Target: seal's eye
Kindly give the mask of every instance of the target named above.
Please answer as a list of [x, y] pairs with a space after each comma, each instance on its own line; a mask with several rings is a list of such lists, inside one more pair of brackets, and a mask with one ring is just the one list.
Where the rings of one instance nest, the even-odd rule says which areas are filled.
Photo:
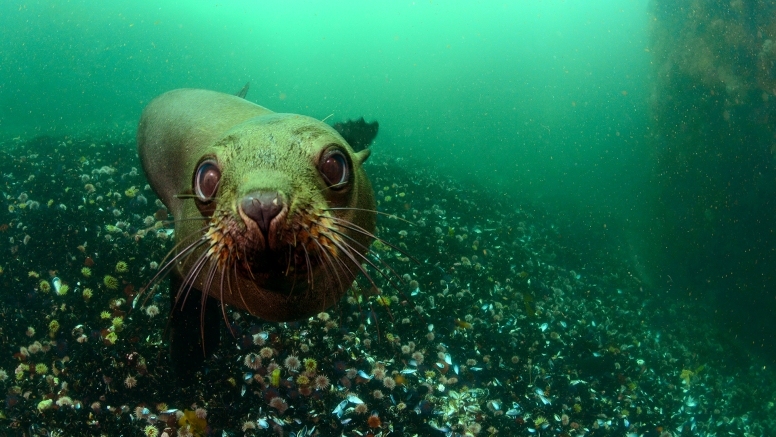
[[323, 155], [318, 167], [320, 174], [332, 190], [339, 190], [346, 187], [349, 179], [349, 167], [347, 158], [341, 150], [337, 149], [333, 149]]
[[217, 191], [221, 176], [221, 172], [214, 160], [207, 160], [200, 163], [196, 173], [194, 191], [198, 198], [203, 202], [209, 202], [213, 199]]

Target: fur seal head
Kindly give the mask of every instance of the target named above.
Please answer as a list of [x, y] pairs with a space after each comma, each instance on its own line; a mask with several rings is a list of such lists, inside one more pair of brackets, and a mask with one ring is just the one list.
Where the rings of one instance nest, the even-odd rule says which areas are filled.
[[191, 288], [268, 320], [285, 321], [308, 317], [336, 303], [350, 286], [364, 261], [375, 230], [374, 193], [362, 165], [369, 155], [369, 148], [356, 153], [335, 130], [321, 121], [301, 115], [275, 113], [234, 96], [202, 90], [176, 90], [158, 97], [144, 110], [138, 129], [138, 148], [142, 163], [152, 187], [168, 207], [175, 219], [175, 252], [167, 266], [181, 283], [176, 299], [180, 302]]

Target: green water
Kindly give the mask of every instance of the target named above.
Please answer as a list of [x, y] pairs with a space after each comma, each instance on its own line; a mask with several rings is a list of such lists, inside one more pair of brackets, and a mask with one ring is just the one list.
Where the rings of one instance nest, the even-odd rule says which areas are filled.
[[[381, 125], [367, 169], [375, 185], [381, 211], [431, 223], [415, 228], [380, 217], [380, 233], [421, 261], [397, 268], [421, 282], [417, 298], [434, 312], [418, 325], [410, 306], [392, 306], [408, 323], [378, 313], [384, 328], [421, 341], [431, 370], [439, 339], [449, 343], [457, 364], [488, 341], [498, 346], [487, 378], [469, 372], [471, 388], [491, 390], [489, 400], [520, 399], [526, 423], [506, 414], [486, 419], [508, 436], [512, 426], [526, 434], [539, 429], [536, 419], [568, 413], [587, 428], [614, 416], [616, 433], [635, 429], [624, 422], [622, 399], [606, 399], [628, 387], [645, 409], [630, 416], [640, 435], [658, 430], [693, 430], [696, 423], [721, 434], [742, 435], [742, 429], [772, 420], [772, 363], [776, 362], [776, 305], [772, 286], [776, 269], [776, 157], [776, 20], [776, 7], [761, 1], [614, 1], [303, 1], [281, 2], [36, 1], [0, 3], [0, 139], [3, 167], [2, 251], [0, 277], [5, 291], [0, 306], [14, 338], [3, 340], [0, 370], [14, 371], [19, 348], [38, 336], [47, 343], [48, 318], [61, 317], [65, 330], [55, 342], [66, 354], [72, 326], [86, 319], [89, 342], [70, 340], [73, 372], [61, 380], [90, 382], [72, 391], [86, 403], [111, 384], [96, 357], [113, 361], [116, 390], [99, 412], [111, 405], [166, 401], [167, 392], [147, 385], [133, 392], [120, 389], [128, 373], [114, 360], [137, 348], [145, 357], [166, 356], [160, 317], [147, 325], [137, 312], [126, 321], [140, 325], [137, 338], [159, 338], [151, 344], [120, 343], [117, 354], [100, 340], [107, 322], [91, 312], [109, 308], [107, 294], [87, 300], [72, 292], [70, 306], [32, 290], [58, 273], [65, 280], [96, 284], [127, 254], [142, 274], [121, 277], [127, 297], [145, 281], [169, 247], [129, 231], [106, 239], [101, 230], [122, 216], [135, 228], [159, 210], [150, 192], [147, 204], [120, 198], [126, 189], [144, 187], [133, 146], [138, 117], [151, 98], [183, 86], [235, 93], [250, 81], [248, 99], [274, 111], [305, 114], [332, 123], [362, 116]], [[226, 377], [244, 377], [240, 361], [252, 346], [243, 339], [223, 342], [226, 359], [212, 365], [207, 403], [236, 405], [239, 412], [213, 409], [212, 426], [238, 430], [244, 420], [260, 418], [269, 395], [257, 391], [238, 403]], [[29, 369], [15, 373], [32, 398], [9, 392], [0, 425], [19, 420], [35, 435], [34, 423], [74, 423], [36, 407], [46, 392]], [[352, 379], [325, 362], [334, 387], [315, 407], [328, 421]], [[387, 401], [370, 400], [386, 421], [425, 431], [429, 415], [397, 413]], [[557, 357], [572, 363], [550, 370], [552, 390], [533, 387], [540, 354], [549, 370]], [[323, 344], [330, 335], [313, 321], [266, 328], [277, 333], [311, 329]], [[374, 358], [403, 366], [407, 355], [375, 341]], [[449, 286], [473, 289], [445, 304], [432, 300]], [[414, 409], [420, 398], [433, 401], [438, 416], [447, 396], [429, 391], [409, 404]], [[600, 390], [577, 412], [572, 391]], [[153, 377], [172, 385], [162, 358], [149, 368]], [[343, 357], [353, 369], [370, 370], [362, 361], [364, 349]], [[296, 352], [296, 336], [283, 337], [282, 357]], [[310, 347], [310, 357], [332, 361], [329, 348]], [[94, 279], [82, 272], [83, 257], [95, 257]], [[129, 413], [105, 421], [107, 429], [121, 429]], [[186, 408], [189, 394], [170, 396], [171, 407]], [[546, 394], [567, 393], [566, 401], [543, 403]], [[467, 312], [485, 318], [464, 329]], [[313, 400], [293, 402], [292, 416]], [[99, 172], [107, 166], [119, 168], [115, 178]], [[81, 190], [87, 180], [97, 184], [97, 192]], [[369, 430], [365, 414], [352, 423]], [[530, 316], [512, 320], [524, 307]], [[518, 345], [511, 335], [528, 336]], [[410, 392], [422, 381], [413, 376]], [[254, 329], [249, 317], [242, 329]]]
[[247, 98], [276, 111], [298, 112], [317, 117], [379, 119], [382, 129], [374, 150], [424, 165], [439, 165], [455, 178], [499, 185], [505, 190], [582, 205], [600, 204], [608, 194], [600, 192], [601, 183], [632, 184], [627, 166], [643, 152], [649, 65], [646, 37], [646, 1], [566, 2], [313, 2], [38, 2], [1, 5], [3, 50], [0, 65], [0, 133], [5, 137], [120, 129], [132, 133], [143, 106], [156, 95], [174, 88], [195, 87], [235, 93], [248, 80], [253, 85]]

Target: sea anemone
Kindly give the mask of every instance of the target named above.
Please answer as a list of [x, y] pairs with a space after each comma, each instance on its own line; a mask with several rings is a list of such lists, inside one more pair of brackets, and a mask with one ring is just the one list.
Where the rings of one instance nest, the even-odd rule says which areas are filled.
[[136, 378], [130, 375], [131, 376], [127, 376], [124, 381], [124, 385], [128, 388], [133, 388], [137, 385], [137, 381]]
[[315, 382], [316, 389], [321, 390], [325, 390], [329, 388], [330, 384], [329, 378], [323, 375], [320, 375], [316, 377]]
[[200, 419], [206, 419], [207, 415], [207, 410], [203, 408], [199, 407], [201, 408], [196, 408], [195, 413], [196, 417]]
[[36, 341], [29, 345], [27, 349], [31, 354], [35, 354], [42, 351], [43, 347], [39, 341]]
[[151, 425], [149, 425], [145, 427], [143, 431], [146, 436], [149, 437], [156, 437], [158, 436], [158, 432], [157, 428]]
[[376, 379], [381, 380], [379, 379], [384, 379], [386, 376], [385, 369], [381, 367], [377, 367], [373, 368], [372, 373]]
[[414, 359], [417, 365], [419, 365], [423, 363], [424, 357], [423, 353], [418, 351], [412, 354], [412, 359]]
[[73, 402], [71, 398], [67, 396], [61, 396], [56, 402], [56, 404], [60, 407], [72, 406]]
[[264, 332], [255, 333], [252, 337], [254, 345], [261, 346], [265, 344], [266, 339], [266, 335]]
[[253, 353], [248, 353], [245, 357], [244, 362], [245, 366], [246, 366], [254, 370], [258, 370], [261, 366], [261, 360], [257, 354]]
[[51, 288], [51, 284], [47, 281], [45, 280], [41, 280], [38, 287], [40, 292], [46, 293], [50, 292]]
[[128, 267], [127, 263], [123, 261], [120, 261], [116, 264], [115, 269], [117, 273], [125, 273], [128, 271]]
[[108, 289], [115, 290], [117, 289], [119, 284], [117, 279], [115, 277], [108, 275], [106, 275], [103, 279], [104, 284]]
[[38, 374], [43, 375], [47, 373], [48, 371], [49, 370], [47, 365], [42, 363], [38, 363], [35, 367], [35, 373]]
[[65, 284], [62, 284], [57, 291], [57, 293], [59, 296], [63, 296], [67, 294], [69, 290], [69, 286]]
[[378, 415], [376, 414], [372, 414], [367, 421], [369, 427], [373, 428], [377, 428], [381, 426], [381, 420], [380, 420]]
[[91, 269], [88, 267], [83, 267], [81, 270], [82, 275], [87, 278], [91, 277]]
[[306, 371], [311, 373], [315, 373], [317, 370], [317, 362], [315, 359], [311, 358], [306, 358], [304, 361], [304, 366]]
[[365, 414], [367, 411], [368, 413], [368, 408], [366, 404], [364, 403], [359, 403], [361, 404], [357, 404], [354, 409], [354, 412], [358, 414]]
[[471, 424], [466, 427], [466, 431], [474, 435], [477, 435], [481, 430], [481, 426], [480, 424], [475, 422]]
[[282, 415], [288, 408], [288, 405], [284, 399], [277, 397], [275, 397], [270, 400], [269, 405], [269, 406], [278, 410], [278, 413]]
[[383, 384], [387, 389], [392, 390], [395, 388], [396, 384], [395, 380], [391, 377], [390, 376], [386, 376], [383, 380]]
[[301, 363], [297, 356], [293, 355], [288, 355], [284, 361], [284, 365], [287, 369], [291, 371], [295, 371], [299, 369], [301, 365]]
[[269, 347], [265, 347], [261, 349], [259, 353], [262, 358], [270, 358], [274, 355], [274, 351], [270, 348]]
[[105, 342], [107, 342], [107, 344], [111, 345], [115, 344], [118, 339], [118, 335], [114, 332], [109, 332], [104, 338]]
[[153, 317], [159, 314], [159, 308], [155, 305], [151, 305], [147, 307], [145, 311], [146, 313], [149, 317]]
[[89, 300], [92, 296], [93, 294], [93, 290], [89, 288], [85, 288], [82, 293], [82, 295], [85, 300]]

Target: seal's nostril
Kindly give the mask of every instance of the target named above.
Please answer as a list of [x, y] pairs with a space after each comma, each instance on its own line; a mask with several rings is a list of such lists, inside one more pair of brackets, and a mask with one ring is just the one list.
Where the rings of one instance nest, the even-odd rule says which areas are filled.
[[277, 191], [258, 191], [247, 194], [242, 200], [241, 205], [243, 212], [249, 217], [254, 220], [263, 233], [267, 233], [269, 229], [271, 221], [279, 214], [283, 207], [283, 203], [282, 198]]

